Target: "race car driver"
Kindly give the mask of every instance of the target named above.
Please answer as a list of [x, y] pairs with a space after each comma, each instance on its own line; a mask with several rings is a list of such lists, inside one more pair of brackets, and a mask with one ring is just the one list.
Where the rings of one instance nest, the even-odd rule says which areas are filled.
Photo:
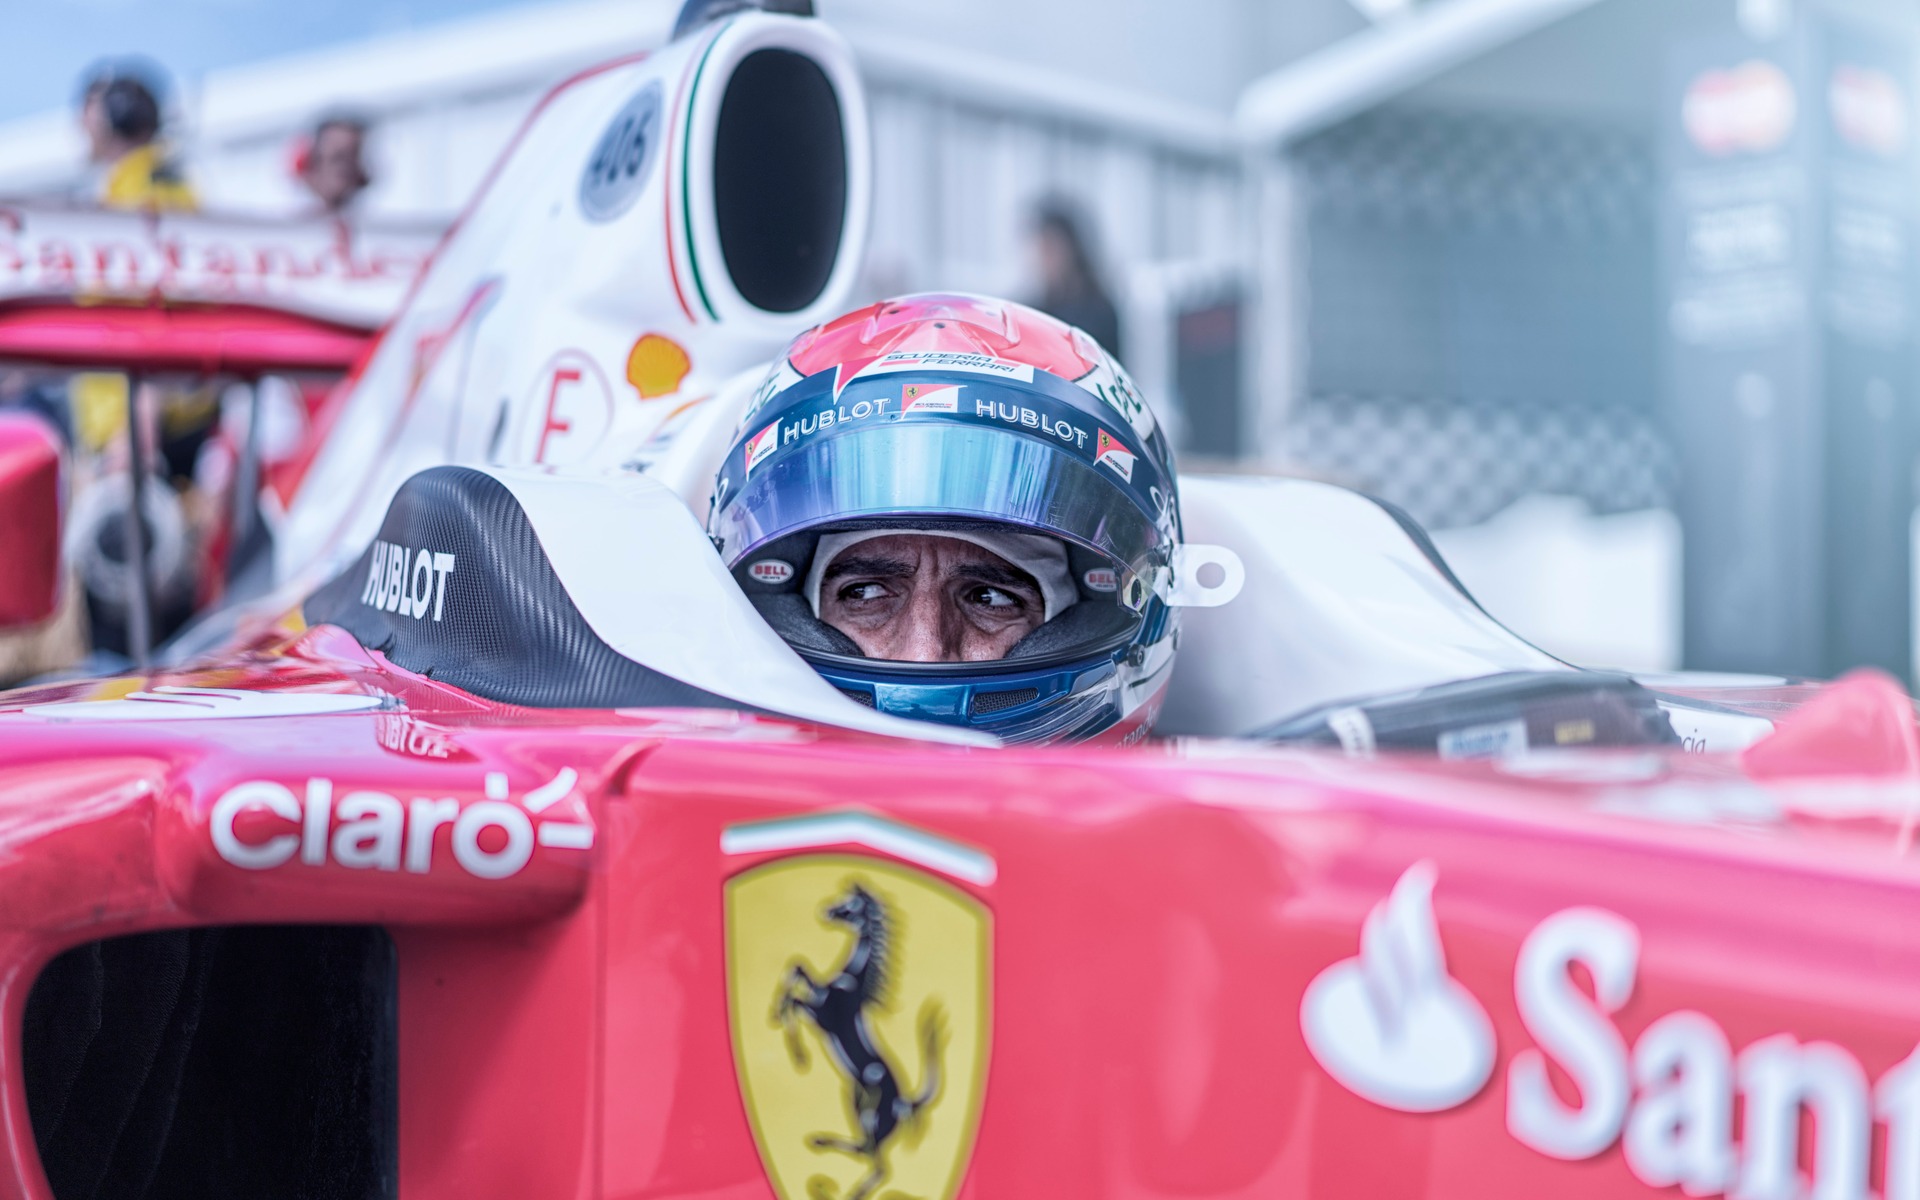
[[1150, 729], [1172, 662], [1181, 537], [1174, 472], [1165, 436], [1120, 366], [1086, 333], [1020, 304], [966, 295], [924, 294], [874, 304], [807, 331], [792, 343], [755, 396], [723, 462], [710, 508], [709, 532], [748, 597], [796, 651], [850, 698], [894, 715], [968, 726], [1017, 742], [1138, 739]]

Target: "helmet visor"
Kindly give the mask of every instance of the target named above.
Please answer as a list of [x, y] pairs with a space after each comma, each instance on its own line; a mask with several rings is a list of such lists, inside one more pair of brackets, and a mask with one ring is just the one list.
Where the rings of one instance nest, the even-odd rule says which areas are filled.
[[801, 446], [754, 472], [742, 488], [724, 495], [712, 527], [724, 561], [734, 566], [756, 549], [786, 535], [828, 525], [843, 526], [867, 520], [905, 518], [989, 521], [1056, 536], [1104, 554], [1127, 573], [1148, 579], [1169, 554], [1169, 542], [1144, 511], [1127, 501], [1101, 470], [1061, 445], [994, 427], [940, 422], [897, 422], [857, 429]]

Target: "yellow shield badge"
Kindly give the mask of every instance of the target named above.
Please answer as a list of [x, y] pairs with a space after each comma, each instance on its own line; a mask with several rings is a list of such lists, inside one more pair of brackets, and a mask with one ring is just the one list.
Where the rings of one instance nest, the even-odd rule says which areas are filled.
[[926, 873], [877, 859], [841, 854], [811, 854], [777, 860], [734, 876], [725, 887], [729, 1012], [741, 1091], [767, 1173], [781, 1200], [950, 1200], [965, 1173], [983, 1096], [989, 1037], [991, 922], [987, 911], [971, 897]]

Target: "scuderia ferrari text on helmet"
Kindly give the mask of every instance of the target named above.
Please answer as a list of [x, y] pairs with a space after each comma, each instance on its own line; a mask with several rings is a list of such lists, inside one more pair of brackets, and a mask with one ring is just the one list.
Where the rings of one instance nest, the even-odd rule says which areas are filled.
[[[1180, 606], [1224, 604], [1243, 577], [1230, 551], [1183, 545], [1176, 475], [1165, 433], [1121, 366], [1087, 334], [1027, 306], [966, 294], [923, 294], [877, 303], [806, 331], [778, 359], [748, 408], [715, 481], [708, 528], [729, 569], [760, 612], [794, 649], [851, 699], [894, 715], [971, 727], [1016, 742], [1137, 740], [1151, 730], [1172, 665]], [[1224, 583], [1209, 589], [1190, 576], [1201, 561], [1222, 563]]]

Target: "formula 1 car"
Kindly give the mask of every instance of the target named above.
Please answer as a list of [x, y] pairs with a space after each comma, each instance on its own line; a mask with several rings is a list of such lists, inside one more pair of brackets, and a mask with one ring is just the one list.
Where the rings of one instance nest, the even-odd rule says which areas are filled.
[[[845, 45], [815, 19], [717, 6], [663, 48], [563, 84], [536, 113], [368, 362], [276, 533], [279, 589], [198, 628], [157, 672], [0, 695], [0, 1106], [8, 1193], [25, 1197], [299, 1196], [768, 1198], [1616, 1196], [1920, 1197], [1920, 944], [1906, 931], [1920, 738], [1910, 700], [1876, 675], [1829, 683], [1583, 672], [1532, 648], [1475, 605], [1411, 521], [1355, 492], [1302, 480], [1188, 478], [1181, 493], [1188, 534], [1237, 553], [1239, 599], [1191, 614], [1155, 741], [1016, 751], [965, 729], [891, 719], [841, 695], [774, 634], [720, 563], [695, 514], [728, 430], [751, 398], [753, 357], [840, 302], [864, 221], [864, 109]], [[797, 143], [835, 153], [765, 212], [750, 166]]]
[[337, 381], [363, 356], [375, 331], [394, 313], [432, 246], [432, 230], [423, 226], [239, 219], [0, 202], [0, 404], [46, 418], [41, 446], [24, 425], [12, 439], [15, 455], [65, 464], [57, 482], [49, 472], [17, 474], [11, 509], [38, 505], [41, 515], [13, 532], [64, 542], [75, 587], [55, 588], [52, 576], [20, 591], [25, 607], [9, 615], [0, 645], [0, 680], [66, 667], [90, 646], [143, 662], [149, 650], [196, 610], [218, 602], [262, 548], [259, 505], [277, 506], [275, 486], [332, 420]]

